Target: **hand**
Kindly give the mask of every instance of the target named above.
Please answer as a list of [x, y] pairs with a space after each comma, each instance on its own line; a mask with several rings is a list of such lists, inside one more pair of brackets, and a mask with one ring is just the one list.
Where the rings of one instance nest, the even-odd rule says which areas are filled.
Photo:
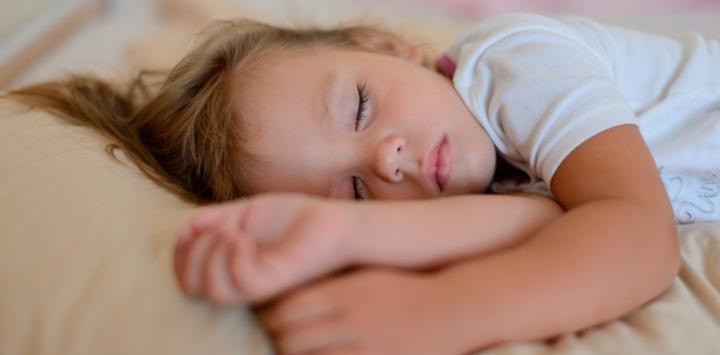
[[234, 305], [245, 303], [260, 303], [288, 289], [344, 266], [348, 259], [343, 240], [344, 217], [338, 201], [326, 200], [299, 194], [264, 194], [256, 197], [205, 207], [196, 212], [179, 232], [174, 259], [175, 272], [182, 289], [190, 295], [206, 297], [219, 304]]
[[284, 355], [301, 354], [408, 354], [419, 355], [458, 354], [464, 352], [449, 330], [452, 317], [447, 310], [447, 300], [441, 299], [442, 289], [434, 285], [429, 277], [396, 269], [384, 269], [374, 268], [361, 270], [304, 286], [281, 298], [266, 310], [261, 310], [261, 320], [271, 332], [280, 353]]

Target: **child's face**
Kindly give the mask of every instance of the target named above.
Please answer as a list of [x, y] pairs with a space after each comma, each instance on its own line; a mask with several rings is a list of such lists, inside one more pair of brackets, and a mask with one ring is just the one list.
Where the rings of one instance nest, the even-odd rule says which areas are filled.
[[[253, 66], [249, 79], [239, 87], [234, 109], [248, 126], [247, 141], [243, 148], [263, 161], [247, 166], [250, 176], [250, 185], [254, 192], [287, 191], [308, 193], [321, 196], [350, 199], [358, 196], [374, 199], [412, 199], [484, 192], [491, 181], [495, 167], [495, 149], [487, 135], [456, 93], [450, 80], [420, 65], [419, 60], [347, 49], [322, 47], [309, 50], [296, 50], [268, 55]], [[443, 187], [436, 177], [437, 166], [449, 166], [448, 180]], [[446, 162], [438, 163], [435, 154], [443, 141], [447, 141]], [[363, 121], [357, 121], [361, 95], [364, 103]]]

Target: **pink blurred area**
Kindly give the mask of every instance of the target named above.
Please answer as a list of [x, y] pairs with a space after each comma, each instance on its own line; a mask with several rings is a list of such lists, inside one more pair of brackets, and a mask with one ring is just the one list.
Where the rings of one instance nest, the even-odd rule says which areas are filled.
[[393, 0], [400, 3], [411, 4], [421, 4], [456, 14], [469, 17], [484, 17], [495, 14], [512, 11], [549, 12], [568, 12], [580, 14], [602, 14], [633, 13], [639, 14], [658, 13], [669, 13], [677, 11], [694, 10], [701, 8], [720, 10], [720, 0]]

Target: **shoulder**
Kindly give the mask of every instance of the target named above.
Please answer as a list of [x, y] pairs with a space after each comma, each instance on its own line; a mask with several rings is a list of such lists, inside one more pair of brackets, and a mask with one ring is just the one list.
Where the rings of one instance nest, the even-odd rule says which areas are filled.
[[582, 31], [578, 30], [591, 28], [599, 30], [604, 26], [590, 19], [576, 16], [563, 16], [551, 17], [528, 13], [508, 13], [502, 15], [491, 17], [481, 21], [467, 30], [453, 43], [453, 47], [458, 47], [471, 43], [478, 44], [483, 43], [487, 45], [519, 37], [518, 35], [550, 35], [580, 39]]
[[[612, 75], [612, 69], [609, 65], [610, 61], [603, 45], [597, 41], [596, 30], [600, 31], [601, 27], [592, 27], [593, 21], [582, 18], [572, 17], [554, 18], [526, 13], [511, 13], [505, 15], [489, 18], [473, 27], [458, 38], [444, 54], [456, 64], [456, 70], [453, 77], [457, 90], [468, 89], [463, 86], [463, 78], [467, 79], [464, 83], [470, 85], [469, 79], [478, 75], [487, 76], [511, 72], [516, 68], [541, 68], [546, 69], [551, 66], [561, 73], [570, 65], [573, 69], [589, 65], [591, 71], [601, 70], [603, 75]], [[516, 75], [502, 75], [501, 79], [512, 79]]]

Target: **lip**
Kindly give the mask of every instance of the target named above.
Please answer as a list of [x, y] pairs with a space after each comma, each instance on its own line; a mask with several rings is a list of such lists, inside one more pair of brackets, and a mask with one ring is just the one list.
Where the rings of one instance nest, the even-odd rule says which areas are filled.
[[450, 176], [450, 155], [449, 144], [446, 136], [443, 136], [431, 151], [427, 155], [424, 164], [424, 173], [428, 180], [435, 186], [435, 190], [440, 193], [444, 191]]
[[438, 149], [435, 176], [441, 191], [444, 191], [447, 185], [450, 178], [451, 172], [451, 155], [449, 143], [447, 138], [445, 136]]

